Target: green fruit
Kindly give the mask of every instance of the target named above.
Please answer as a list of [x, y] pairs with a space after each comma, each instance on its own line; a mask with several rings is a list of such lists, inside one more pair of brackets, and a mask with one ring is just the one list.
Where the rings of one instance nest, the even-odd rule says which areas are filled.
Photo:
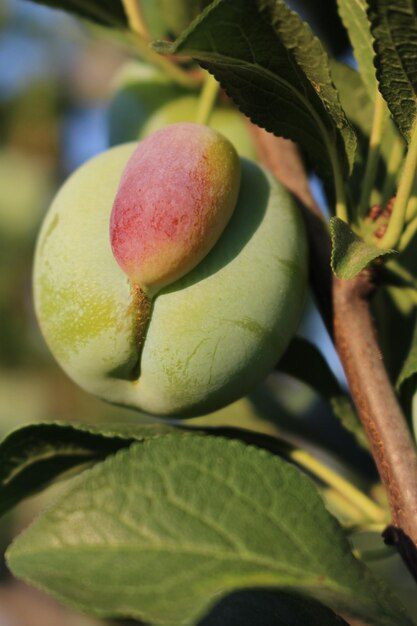
[[186, 94], [186, 89], [173, 83], [166, 75], [149, 65], [137, 62], [129, 62], [124, 66], [116, 78], [114, 88], [115, 94], [110, 104], [108, 115], [109, 141], [111, 146], [130, 141], [137, 140], [149, 117], [162, 106], [169, 102]]
[[[115, 80], [114, 89], [115, 94], [110, 104], [108, 116], [109, 144], [112, 146], [146, 137], [165, 126], [180, 122], [195, 122], [199, 104], [199, 97], [190, 93], [186, 89], [171, 82], [169, 78], [156, 69], [138, 62], [128, 62], [122, 69]], [[220, 104], [213, 110], [207, 125], [222, 134], [234, 145], [239, 155], [256, 161], [258, 157], [256, 148], [244, 116], [231, 106]]]
[[[257, 159], [257, 152], [247, 124], [244, 117], [233, 107], [224, 105], [220, 105], [213, 110], [208, 123], [209, 126], [225, 136], [234, 146], [240, 156], [255, 160]], [[154, 112], [143, 126], [140, 134], [140, 138], [147, 137], [166, 125], [182, 122], [191, 122], [195, 121], [198, 108], [198, 104], [199, 100], [198, 96], [187, 95], [167, 102], [158, 108]]]
[[267, 373], [286, 348], [300, 317], [306, 291], [306, 241], [302, 222], [293, 198], [278, 182], [257, 165], [243, 159], [240, 193], [232, 217], [212, 249], [198, 265], [177, 281], [165, 287], [149, 302], [138, 286], [131, 283], [113, 257], [109, 235], [109, 220], [120, 179], [137, 145], [128, 144], [109, 150], [85, 164], [66, 182], [56, 197], [43, 225], [37, 245], [34, 274], [35, 305], [43, 333], [52, 352], [69, 375], [85, 389], [111, 402], [138, 408], [153, 414], [186, 417], [213, 411], [248, 393]]

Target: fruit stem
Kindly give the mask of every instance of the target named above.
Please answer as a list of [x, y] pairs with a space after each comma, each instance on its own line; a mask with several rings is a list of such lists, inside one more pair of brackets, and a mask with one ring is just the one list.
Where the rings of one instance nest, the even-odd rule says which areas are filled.
[[296, 463], [313, 474], [318, 478], [328, 485], [332, 487], [347, 499], [371, 521], [379, 523], [386, 521], [387, 516], [386, 511], [348, 481], [328, 467], [324, 465], [308, 452], [304, 450], [296, 449], [290, 452], [289, 457]]
[[214, 76], [207, 72], [207, 75], [201, 92], [196, 117], [196, 122], [207, 126], [215, 104], [220, 86]]
[[403, 231], [406, 215], [407, 206], [411, 195], [417, 167], [417, 124], [415, 120], [414, 124], [404, 166], [399, 184], [398, 191], [392, 214], [388, 226], [386, 233], [378, 243], [379, 247], [386, 249], [394, 248], [398, 243]]
[[371, 195], [375, 182], [380, 154], [381, 143], [382, 135], [387, 118], [387, 109], [383, 98], [378, 89], [377, 89], [372, 127], [369, 142], [369, 146], [359, 207], [359, 215], [362, 216], [368, 212], [369, 208]]
[[128, 38], [134, 46], [142, 59], [159, 68], [176, 83], [184, 87], [191, 89], [196, 89], [201, 82], [184, 70], [178, 65], [174, 63], [167, 57], [159, 54], [149, 45], [146, 39], [146, 31], [140, 10], [137, 0], [123, 0], [123, 5], [128, 19], [131, 32]]

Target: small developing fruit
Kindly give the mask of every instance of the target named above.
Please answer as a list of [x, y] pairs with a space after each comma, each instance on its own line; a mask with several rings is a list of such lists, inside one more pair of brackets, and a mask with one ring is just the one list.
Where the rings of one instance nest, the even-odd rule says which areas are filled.
[[[104, 399], [161, 416], [189, 417], [211, 412], [248, 393], [262, 379], [281, 356], [297, 326], [306, 296], [307, 259], [305, 234], [297, 206], [288, 192], [257, 164], [242, 159], [239, 194], [235, 205], [221, 193], [223, 186], [235, 199], [239, 178], [239, 163], [225, 140], [216, 135], [213, 146], [205, 128], [192, 127], [200, 141], [188, 137], [166, 150], [156, 143], [126, 144], [112, 149], [87, 162], [64, 185], [56, 197], [42, 227], [35, 256], [34, 285], [36, 312], [49, 347], [66, 372], [82, 387]], [[113, 241], [114, 248], [128, 275], [118, 266], [110, 246], [109, 225], [113, 202], [115, 214], [125, 206], [142, 209], [144, 197], [159, 208], [155, 216], [144, 212], [143, 232], [136, 230], [138, 223], [133, 217], [133, 228], [122, 235], [135, 241]], [[181, 246], [154, 227], [157, 221], [165, 231], [168, 217], [181, 217], [181, 193], [193, 194], [183, 180], [196, 181], [196, 196], [200, 206], [211, 207], [212, 197], [220, 199], [211, 222], [211, 208], [196, 222], [188, 198], [184, 203], [188, 214], [186, 228], [179, 231]], [[214, 191], [210, 191], [208, 204], [203, 203], [199, 176], [187, 178], [192, 163], [201, 174], [205, 162], [207, 187], [214, 171]], [[208, 147], [209, 158], [195, 161], [191, 151], [201, 155]], [[145, 177], [141, 169], [142, 158], [150, 158]], [[166, 136], [183, 137], [174, 126]], [[197, 232], [201, 223], [207, 224], [208, 233]], [[147, 189], [147, 182], [152, 179], [159, 189]], [[179, 161], [186, 172], [181, 174], [174, 169]], [[141, 156], [143, 145], [153, 148]], [[222, 154], [220, 168], [214, 154]], [[190, 161], [181, 157], [181, 153], [190, 155]]]
[[111, 244], [115, 258], [133, 283], [140, 285], [144, 290], [153, 292], [187, 274], [204, 258], [219, 238], [231, 216], [236, 204], [240, 183], [240, 163], [236, 152], [230, 143], [220, 134], [205, 126], [189, 123], [181, 123], [165, 127], [141, 142], [126, 165], [114, 203], [110, 222]]

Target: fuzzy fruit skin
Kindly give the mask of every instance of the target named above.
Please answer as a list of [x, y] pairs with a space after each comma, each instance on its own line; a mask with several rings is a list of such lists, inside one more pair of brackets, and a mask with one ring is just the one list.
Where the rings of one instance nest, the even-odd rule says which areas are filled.
[[[211, 252], [191, 272], [156, 295], [150, 312], [113, 257], [108, 236], [108, 226], [112, 204], [123, 170], [136, 145], [127, 144], [108, 151], [85, 164], [61, 188], [44, 222], [37, 245], [34, 274], [35, 306], [44, 336], [52, 352], [69, 375], [86, 390], [106, 400], [163, 416], [191, 417], [217, 409], [248, 393], [267, 373], [280, 357], [296, 328], [305, 300], [307, 271], [305, 234], [298, 210], [289, 194], [256, 164], [242, 160], [242, 180], [239, 198], [231, 220]], [[146, 327], [146, 336], [141, 347], [138, 330]]]
[[218, 133], [206, 126], [190, 123], [179, 123], [165, 127], [141, 142], [126, 165], [114, 202], [110, 223], [110, 234], [113, 253], [117, 261], [133, 283], [138, 284], [149, 293], [175, 281], [193, 269], [207, 254], [219, 238], [231, 216], [235, 207], [240, 185], [240, 161], [231, 143]]

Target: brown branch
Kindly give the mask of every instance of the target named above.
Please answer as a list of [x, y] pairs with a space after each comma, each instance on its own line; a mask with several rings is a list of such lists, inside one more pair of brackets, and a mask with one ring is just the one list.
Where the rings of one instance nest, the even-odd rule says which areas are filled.
[[400, 532], [389, 534], [388, 539], [395, 543], [411, 570], [417, 574], [415, 550], [411, 550], [409, 538], [417, 548], [417, 461], [416, 448], [387, 374], [379, 347], [374, 323], [370, 311], [370, 300], [375, 290], [372, 273], [367, 269], [353, 279], [348, 281], [333, 279], [334, 327], [335, 346], [343, 364], [353, 398], [371, 446], [371, 451], [389, 498], [393, 524]]
[[404, 417], [387, 374], [379, 347], [374, 323], [370, 309], [370, 301], [375, 289], [372, 273], [364, 270], [360, 275], [349, 281], [332, 278], [330, 267], [330, 243], [327, 230], [308, 189], [308, 182], [297, 150], [291, 142], [277, 138], [259, 129], [254, 129], [253, 133], [258, 145], [261, 160], [300, 201], [305, 219], [311, 250], [311, 283], [319, 307], [328, 327], [332, 328], [335, 345], [345, 370], [354, 402], [371, 445], [371, 450], [389, 499], [393, 525], [385, 532], [385, 540], [395, 545], [417, 580], [417, 452]]

